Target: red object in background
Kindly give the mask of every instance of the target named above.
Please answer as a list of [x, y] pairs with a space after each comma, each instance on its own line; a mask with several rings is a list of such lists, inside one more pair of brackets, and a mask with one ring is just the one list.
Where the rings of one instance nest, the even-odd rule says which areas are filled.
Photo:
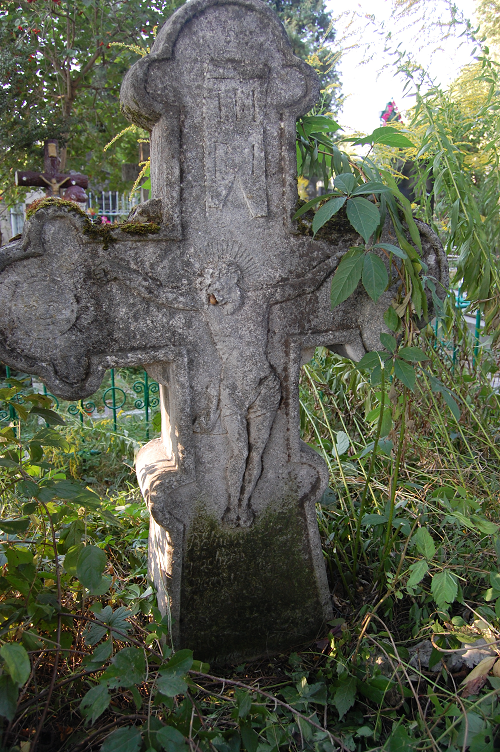
[[65, 192], [63, 197], [68, 200], [71, 200], [80, 203], [86, 203], [87, 195], [82, 187], [77, 185], [71, 185]]
[[394, 100], [388, 102], [384, 110], [381, 114], [380, 117], [384, 124], [395, 121], [401, 121], [402, 119], [395, 104]]

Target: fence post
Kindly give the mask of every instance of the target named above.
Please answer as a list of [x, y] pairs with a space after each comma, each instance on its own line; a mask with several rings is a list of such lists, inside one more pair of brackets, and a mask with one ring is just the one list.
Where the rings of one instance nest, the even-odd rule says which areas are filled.
[[148, 376], [147, 371], [144, 371], [144, 406], [146, 425], [146, 438], [149, 439], [149, 389]]
[[116, 401], [115, 384], [115, 380], [114, 367], [111, 370], [111, 378], [112, 400], [113, 422], [115, 432], [117, 431], [116, 408]]
[[159, 405], [159, 398], [155, 396], [151, 398], [150, 394], [157, 394], [159, 391], [159, 384], [155, 381], [149, 382], [148, 372], [144, 371], [144, 381], [137, 380], [132, 387], [134, 392], [138, 395], [143, 394], [143, 399], [137, 398], [134, 404], [137, 409], [144, 409], [146, 424], [146, 437], [149, 441], [150, 435], [150, 410]]
[[479, 343], [481, 323], [481, 310], [478, 308], [476, 315], [475, 330], [474, 339], [475, 341], [473, 353], [473, 367], [475, 367], [479, 349]]
[[[15, 420], [16, 413], [14, 408], [13, 408], [11, 404], [9, 404], [9, 418], [11, 422], [14, 422]], [[8, 380], [11, 376], [11, 371], [9, 366], [5, 366], [6, 370], [6, 377]]]

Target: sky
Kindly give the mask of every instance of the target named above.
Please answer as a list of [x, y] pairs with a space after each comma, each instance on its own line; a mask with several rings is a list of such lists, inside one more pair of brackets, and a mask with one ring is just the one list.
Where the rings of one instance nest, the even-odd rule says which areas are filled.
[[[388, 101], [394, 99], [400, 112], [410, 108], [415, 100], [403, 92], [404, 80], [396, 75], [394, 66], [389, 64], [394, 58], [384, 52], [384, 36], [388, 31], [392, 32], [393, 47], [400, 43], [401, 49], [412, 51], [419, 62], [431, 71], [436, 83], [445, 86], [454, 79], [459, 69], [472, 60], [473, 44], [455, 38], [442, 41], [439, 31], [434, 31], [434, 38], [421, 31], [419, 24], [414, 22], [406, 28], [396, 22], [391, 0], [327, 0], [327, 7], [336, 19], [335, 26], [340, 44], [348, 48], [356, 40], [361, 39], [365, 47], [344, 51], [339, 64], [341, 74], [343, 95], [347, 97], [342, 112], [338, 120], [346, 132], [359, 131], [370, 133], [380, 125], [380, 114]], [[454, 0], [456, 4], [465, 17], [474, 21], [474, 0]], [[363, 14], [369, 14], [375, 16], [375, 22], [367, 22]], [[353, 10], [358, 11], [352, 26], [348, 26]], [[373, 60], [368, 64], [362, 64], [364, 59], [373, 54]], [[428, 9], [432, 5], [428, 0], [424, 0]], [[444, 5], [439, 8], [439, 12], [445, 14]], [[385, 70], [381, 70], [384, 65], [389, 65]], [[441, 51], [435, 51], [441, 45]]]

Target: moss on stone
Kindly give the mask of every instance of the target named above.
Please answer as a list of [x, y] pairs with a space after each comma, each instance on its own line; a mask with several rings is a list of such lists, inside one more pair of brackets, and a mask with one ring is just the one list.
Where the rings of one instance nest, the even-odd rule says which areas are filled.
[[111, 243], [115, 242], [114, 231], [120, 231], [135, 235], [141, 235], [158, 234], [160, 230], [160, 225], [152, 222], [125, 222], [112, 225], [107, 223], [103, 224], [97, 224], [93, 223], [88, 214], [73, 202], [65, 199], [54, 197], [47, 197], [33, 202], [27, 212], [27, 219], [30, 219], [37, 212], [42, 209], [53, 206], [66, 209], [77, 213], [85, 219], [85, 225], [83, 229], [84, 234], [102, 243], [104, 251], [108, 249]]
[[55, 197], [47, 197], [33, 201], [26, 213], [27, 220], [29, 219], [37, 212], [42, 209], [52, 206], [56, 206], [68, 209], [88, 219], [88, 216], [75, 202], [61, 198]]
[[193, 649], [197, 657], [215, 663], [243, 659], [280, 651], [316, 636], [323, 622], [323, 614], [317, 588], [315, 574], [308, 550], [306, 523], [298, 501], [291, 500], [265, 512], [249, 529], [233, 529], [222, 525], [202, 510], [198, 511], [188, 536], [182, 574], [182, 620], [180, 627], [182, 645]]
[[160, 230], [160, 225], [156, 223], [150, 222], [138, 223], [140, 222], [125, 222], [114, 227], [126, 233], [142, 235], [154, 234], [158, 234]]
[[104, 251], [108, 249], [111, 243], [115, 243], [117, 239], [114, 235], [115, 232], [120, 231], [131, 234], [140, 235], [158, 234], [160, 230], [160, 225], [153, 223], [149, 223], [127, 222], [115, 224], [104, 224], [98, 225], [94, 224], [89, 220], [87, 225], [82, 232], [87, 235], [102, 242]]
[[94, 224], [87, 216], [87, 221], [86, 225], [83, 229], [83, 233], [95, 240], [101, 242], [104, 250], [109, 249], [110, 244], [116, 241], [112, 234], [113, 225], [107, 223], [103, 224]]

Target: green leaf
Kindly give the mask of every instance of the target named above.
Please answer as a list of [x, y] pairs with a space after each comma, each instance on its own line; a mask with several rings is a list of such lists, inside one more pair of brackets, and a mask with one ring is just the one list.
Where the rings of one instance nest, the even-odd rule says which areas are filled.
[[303, 130], [307, 136], [312, 133], [333, 132], [338, 130], [342, 127], [332, 119], [325, 116], [304, 116], [297, 124], [298, 134], [303, 135]]
[[251, 724], [247, 722], [241, 726], [240, 733], [241, 731], [241, 737], [244, 749], [248, 752], [256, 752], [258, 747], [259, 742], [259, 738], [257, 732], [252, 728]]
[[456, 402], [449, 391], [445, 387], [441, 392], [443, 399], [457, 421], [459, 420], [461, 415], [460, 410]]
[[353, 706], [355, 702], [357, 683], [354, 677], [349, 676], [342, 680], [341, 685], [337, 687], [333, 696], [333, 703], [337, 710], [341, 721], [342, 719], [349, 709]]
[[426, 528], [420, 527], [413, 537], [413, 541], [416, 545], [418, 550], [426, 559], [431, 560], [435, 556], [436, 550], [434, 540]]
[[357, 364], [357, 369], [370, 369], [380, 365], [380, 357], [378, 353], [374, 351], [372, 351], [365, 354]]
[[415, 389], [416, 377], [415, 371], [413, 367], [404, 361], [397, 358], [394, 363], [394, 372], [396, 377], [407, 387], [412, 391]]
[[236, 690], [236, 699], [238, 710], [238, 718], [244, 719], [249, 714], [252, 703], [252, 699], [249, 693], [241, 690]]
[[171, 726], [165, 726], [157, 731], [156, 738], [166, 752], [188, 752], [189, 748], [186, 743], [185, 738], [179, 731]]
[[380, 436], [383, 438], [387, 437], [392, 429], [393, 420], [392, 419], [392, 408], [385, 408], [383, 413]]
[[53, 429], [45, 428], [37, 432], [37, 433], [32, 439], [43, 446], [49, 446], [62, 448], [65, 451], [69, 451], [69, 445], [66, 439]]
[[191, 650], [185, 649], [176, 652], [164, 669], [160, 670], [157, 685], [161, 693], [169, 697], [173, 697], [184, 692], [188, 688], [184, 677], [191, 668], [193, 664], [193, 654]]
[[83, 662], [87, 670], [101, 668], [111, 655], [112, 647], [112, 640], [107, 640], [97, 646], [91, 656], [85, 658]]
[[354, 141], [354, 145], [380, 144], [402, 148], [409, 147], [414, 149], [414, 144], [397, 129], [390, 126], [383, 126], [375, 129], [372, 133], [365, 137], [360, 139], [346, 139], [344, 140]]
[[331, 294], [331, 304], [332, 308], [336, 307], [346, 300], [355, 290], [360, 280], [363, 267], [363, 262], [364, 252], [362, 248], [356, 248], [350, 250], [342, 259], [336, 271], [332, 281]]
[[14, 718], [17, 706], [18, 689], [9, 675], [4, 674], [0, 676], [0, 717], [5, 717], [9, 722]]
[[362, 281], [366, 291], [373, 301], [377, 302], [380, 297], [387, 287], [389, 280], [388, 274], [385, 265], [381, 259], [373, 253], [370, 252], [365, 255], [364, 260], [362, 276]]
[[386, 349], [392, 353], [396, 352], [397, 346], [397, 342], [394, 336], [385, 333], [380, 333], [380, 340], [382, 344]]
[[472, 518], [477, 528], [482, 532], [486, 534], [492, 535], [496, 535], [498, 532], [498, 525], [485, 518], [476, 515]]
[[9, 534], [14, 534], [26, 531], [29, 527], [31, 521], [30, 518], [19, 518], [15, 519], [10, 519], [0, 520], [0, 529]]
[[355, 176], [351, 173], [341, 173], [335, 177], [334, 182], [334, 187], [339, 190], [346, 194], [350, 194], [354, 188], [356, 184], [356, 180]]
[[77, 576], [77, 565], [79, 556], [84, 547], [84, 543], [80, 543], [76, 545], [71, 547], [70, 547], [64, 557], [63, 567], [66, 572], [72, 576]]
[[323, 225], [336, 213], [340, 210], [346, 201], [346, 197], [337, 197], [329, 200], [315, 213], [312, 225], [313, 231], [315, 235]]
[[140, 729], [136, 727], [125, 727], [117, 730], [110, 734], [106, 739], [99, 752], [138, 752], [142, 743], [142, 735]]
[[380, 214], [378, 208], [368, 200], [363, 198], [352, 198], [347, 201], [347, 216], [351, 224], [354, 228], [363, 238], [367, 242], [380, 223]]
[[315, 197], [307, 202], [301, 206], [293, 216], [294, 220], [298, 218], [309, 210], [317, 204], [331, 197], [338, 197], [338, 194], [334, 193], [328, 193], [330, 194], [325, 194]]
[[132, 695], [136, 709], [137, 709], [138, 712], [141, 708], [143, 703], [142, 697], [139, 692], [136, 686], [133, 686], [129, 688]]
[[350, 444], [350, 440], [348, 435], [345, 432], [339, 431], [336, 434], [336, 442], [335, 440], [337, 452], [339, 456], [345, 453], [349, 448]]
[[421, 362], [429, 359], [429, 358], [424, 351], [417, 347], [404, 347], [399, 350], [398, 356], [410, 362]]
[[384, 524], [388, 522], [388, 519], [386, 515], [378, 514], [365, 514], [362, 519], [362, 525], [367, 526], [371, 526], [375, 527]]
[[162, 694], [168, 697], [174, 697], [185, 692], [187, 688], [187, 683], [181, 677], [164, 671], [160, 671], [156, 683], [159, 690]]
[[52, 410], [46, 408], [34, 406], [30, 409], [30, 413], [42, 417], [45, 421], [51, 425], [66, 425], [65, 421], [62, 417]]
[[132, 612], [122, 605], [113, 612], [111, 606], [107, 606], [100, 612], [95, 615], [95, 620], [103, 624], [96, 623], [88, 624], [83, 633], [86, 643], [91, 646], [99, 642], [108, 631], [107, 626], [112, 627], [111, 632], [112, 637], [116, 639], [122, 640], [126, 639], [123, 633], [127, 633], [131, 629], [131, 625], [127, 622], [127, 618], [132, 616]]
[[390, 188], [384, 184], [380, 182], [376, 181], [369, 181], [356, 187], [351, 193], [352, 196], [375, 193], [378, 194], [386, 191], [390, 192]]
[[450, 214], [450, 230], [452, 236], [455, 232], [457, 227], [459, 212], [460, 204], [460, 200], [458, 197], [454, 203], [453, 203]]
[[408, 588], [412, 588], [419, 584], [428, 572], [428, 565], [427, 560], [423, 559], [416, 562], [409, 567], [409, 570], [411, 573], [406, 585]]
[[438, 608], [445, 609], [456, 600], [458, 592], [458, 586], [456, 576], [448, 570], [446, 569], [433, 576], [431, 583], [431, 592]]
[[8, 458], [0, 458], [0, 467], [11, 468], [19, 468], [20, 463]]
[[432, 391], [436, 393], [441, 393], [445, 402], [451, 411], [457, 422], [460, 418], [460, 411], [458, 406], [448, 389], [436, 378], [433, 375], [426, 372], [431, 384]]
[[387, 243], [378, 243], [372, 247], [374, 250], [381, 249], [385, 250], [390, 253], [402, 259], [408, 258], [406, 252], [397, 246]]
[[144, 652], [141, 648], [131, 647], [126, 647], [119, 651], [111, 660], [111, 664], [103, 674], [103, 678], [109, 682], [110, 687], [130, 687], [143, 682], [146, 674], [146, 665]]
[[96, 546], [88, 545], [82, 549], [78, 558], [76, 570], [77, 577], [83, 586], [91, 591], [99, 586], [101, 582], [103, 572], [107, 562], [107, 558], [105, 552]]
[[399, 726], [391, 735], [383, 747], [389, 752], [414, 752], [415, 748], [415, 740], [412, 740], [403, 726]]
[[110, 703], [111, 697], [105, 683], [93, 686], [84, 696], [80, 704], [80, 712], [92, 725], [97, 719], [108, 707]]
[[176, 652], [169, 661], [165, 669], [168, 672], [180, 676], [185, 674], [192, 668], [193, 662], [193, 651], [188, 649], [184, 649]]
[[11, 677], [13, 682], [20, 687], [24, 685], [29, 678], [31, 669], [29, 657], [24, 647], [18, 643], [5, 643], [0, 649], [0, 654], [5, 662], [7, 670]]

